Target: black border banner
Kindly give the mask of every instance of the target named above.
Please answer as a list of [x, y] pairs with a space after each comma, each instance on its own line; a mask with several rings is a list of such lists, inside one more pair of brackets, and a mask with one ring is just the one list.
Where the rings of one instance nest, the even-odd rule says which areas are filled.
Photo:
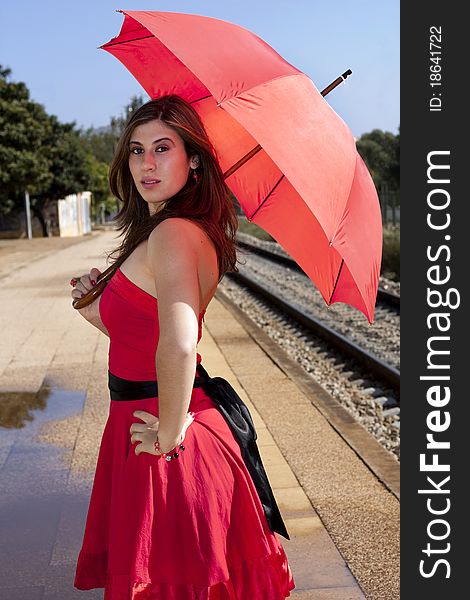
[[470, 473], [468, 466], [468, 406], [470, 402], [467, 380], [470, 368], [466, 339], [469, 331], [466, 302], [470, 272], [466, 264], [468, 253], [466, 242], [470, 236], [467, 206], [470, 202], [465, 186], [470, 170], [469, 153], [466, 149], [468, 132], [467, 115], [463, 105], [465, 98], [467, 43], [467, 25], [456, 2], [401, 3], [401, 383], [401, 425], [402, 441], [401, 464], [402, 493], [401, 499], [401, 596], [403, 600], [455, 598], [465, 597], [468, 552], [465, 545], [468, 529], [466, 486]]

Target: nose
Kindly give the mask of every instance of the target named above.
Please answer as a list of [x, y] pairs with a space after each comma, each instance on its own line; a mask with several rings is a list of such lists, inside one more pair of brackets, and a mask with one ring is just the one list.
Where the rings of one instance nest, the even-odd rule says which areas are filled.
[[147, 152], [146, 151], [144, 155], [143, 166], [144, 170], [152, 170], [154, 169], [156, 165], [155, 154], [151, 151]]

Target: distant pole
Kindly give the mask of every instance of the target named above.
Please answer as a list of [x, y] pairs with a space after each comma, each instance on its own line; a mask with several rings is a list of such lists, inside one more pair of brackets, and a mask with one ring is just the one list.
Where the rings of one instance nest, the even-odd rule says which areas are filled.
[[27, 231], [28, 239], [32, 238], [31, 214], [30, 209], [30, 200], [28, 191], [25, 191], [25, 205], [26, 219]]

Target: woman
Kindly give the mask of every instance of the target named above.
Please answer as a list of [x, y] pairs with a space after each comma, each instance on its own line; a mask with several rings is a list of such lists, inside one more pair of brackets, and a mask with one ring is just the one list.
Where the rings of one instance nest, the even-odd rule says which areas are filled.
[[[179, 96], [171, 95], [149, 101], [133, 113], [120, 139], [110, 170], [110, 189], [123, 205], [116, 219], [124, 237], [114, 264], [119, 266], [100, 296], [79, 313], [110, 338], [109, 356], [110, 412], [102, 437], [81, 552], [78, 558], [74, 587], [81, 589], [105, 587], [105, 600], [149, 599], [174, 600], [281, 600], [288, 596], [295, 583], [278, 535], [269, 528], [263, 508], [235, 438], [212, 398], [196, 385], [201, 357], [197, 350], [204, 314], [225, 272], [236, 269], [236, 215], [214, 151], [196, 111]], [[100, 271], [94, 268], [73, 284], [72, 298], [80, 298], [95, 285]], [[157, 380], [157, 393], [148, 391]]]

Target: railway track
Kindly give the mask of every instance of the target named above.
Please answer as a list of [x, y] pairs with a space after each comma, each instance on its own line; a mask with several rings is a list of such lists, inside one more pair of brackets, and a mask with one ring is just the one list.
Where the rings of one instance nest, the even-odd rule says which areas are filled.
[[[307, 277], [301, 268], [292, 258], [281, 253], [273, 252], [267, 249], [249, 243], [239, 239], [238, 244], [245, 249], [254, 254], [256, 254], [276, 263], [284, 265], [292, 269], [302, 273]], [[399, 295], [379, 287], [377, 297], [378, 301], [394, 309], [399, 313], [400, 311], [400, 297]]]
[[[323, 335], [318, 334], [318, 328], [309, 314], [294, 302], [285, 301], [288, 293], [282, 293], [284, 298], [280, 299], [281, 292], [272, 285], [268, 290], [265, 282], [256, 272], [257, 281], [251, 274], [227, 273], [219, 289], [239, 311], [247, 319], [260, 329], [308, 375], [328, 393], [331, 399], [331, 406], [340, 405], [352, 415], [354, 419], [373, 435], [381, 445], [399, 460], [400, 452], [400, 414], [399, 393], [396, 385], [399, 373], [389, 369], [372, 358], [377, 367], [375, 376], [370, 369], [370, 362], [362, 356], [358, 361], [357, 355], [365, 354], [347, 339], [336, 346], [333, 342], [343, 337], [323, 326]], [[291, 290], [291, 282], [287, 275], [287, 289]], [[308, 288], [308, 301], [310, 301], [312, 289]], [[353, 348], [352, 352], [346, 353], [344, 347]], [[308, 309], [315, 304], [314, 300], [307, 305]], [[320, 314], [326, 309], [320, 305]]]
[[378, 380], [397, 394], [397, 404], [399, 404], [400, 371], [383, 361], [330, 327], [287, 300], [280, 297], [275, 291], [270, 289], [245, 273], [228, 273], [229, 277], [241, 284], [289, 316], [297, 323], [315, 335], [323, 339], [328, 345], [333, 347], [342, 355], [352, 359], [363, 367], [364, 372], [370, 373]]

